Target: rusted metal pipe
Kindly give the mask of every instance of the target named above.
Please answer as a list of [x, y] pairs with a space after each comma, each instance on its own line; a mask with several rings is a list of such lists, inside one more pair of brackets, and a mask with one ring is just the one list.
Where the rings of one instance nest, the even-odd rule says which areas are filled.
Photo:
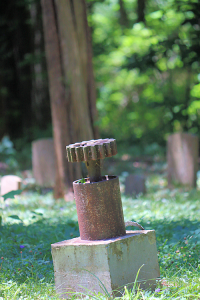
[[105, 177], [102, 177], [102, 181], [89, 183], [86, 179], [86, 183], [81, 183], [78, 181], [74, 181], [73, 185], [76, 202], [77, 211], [80, 234], [81, 240], [99, 240], [122, 236], [126, 234], [124, 221], [118, 177], [114, 176], [109, 176]]
[[126, 234], [124, 221], [118, 177], [114, 176], [101, 176], [101, 160], [106, 157], [110, 157], [117, 154], [116, 140], [112, 139], [101, 139], [97, 140], [91, 140], [73, 144], [66, 147], [68, 162], [75, 162], [84, 161], [88, 170], [89, 178], [85, 178], [86, 182], [78, 180], [73, 182], [74, 194], [75, 196], [81, 240], [98, 240], [111, 238], [124, 235]]
[[97, 182], [102, 180], [101, 171], [101, 164], [100, 159], [96, 160], [92, 160], [85, 162], [88, 172], [88, 175], [90, 179], [90, 182]]

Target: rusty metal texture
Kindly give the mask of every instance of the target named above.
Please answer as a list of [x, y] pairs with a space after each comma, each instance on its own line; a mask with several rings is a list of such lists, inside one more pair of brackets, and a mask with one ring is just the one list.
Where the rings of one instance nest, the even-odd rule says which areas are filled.
[[79, 183], [79, 181], [74, 181], [73, 184], [77, 210], [79, 227], [80, 232], [80, 236], [82, 240], [100, 240], [126, 235], [121, 199], [119, 184], [119, 180], [117, 176], [104, 176], [101, 181], [97, 182]]
[[102, 180], [101, 171], [101, 163], [100, 159], [96, 160], [91, 160], [86, 162], [85, 161], [88, 172], [88, 175], [90, 179], [90, 182], [97, 182]]
[[110, 157], [116, 154], [117, 154], [117, 150], [116, 141], [115, 139], [100, 139], [96, 140], [84, 141], [82, 142], [69, 145], [66, 147], [67, 157], [69, 162], [78, 162], [85, 161], [88, 172], [88, 175], [90, 179], [90, 182], [98, 182], [102, 180], [101, 171], [101, 159], [103, 159], [106, 157]]
[[128, 221], [126, 222], [125, 223], [125, 227], [132, 226], [140, 228], [141, 230], [145, 230], [139, 223], [132, 221]]
[[104, 159], [104, 158], [113, 156], [117, 154], [117, 150], [116, 141], [115, 139], [110, 139], [106, 138], [108, 139], [100, 139], [96, 140], [84, 141], [79, 143], [71, 144], [67, 146], [66, 147], [67, 157], [69, 162], [77, 162], [95, 160]]

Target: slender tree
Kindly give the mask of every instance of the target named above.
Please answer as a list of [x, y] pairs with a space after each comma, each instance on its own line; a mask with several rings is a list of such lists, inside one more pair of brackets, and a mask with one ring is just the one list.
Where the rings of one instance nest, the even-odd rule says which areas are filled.
[[120, 10], [119, 8], [120, 18], [120, 25], [123, 27], [128, 27], [129, 23], [129, 22], [126, 10], [124, 6], [124, 4], [123, 0], [119, 0], [119, 6]]
[[37, 124], [38, 128], [46, 128], [47, 125], [51, 123], [51, 117], [48, 86], [48, 81], [46, 77], [46, 70], [47, 70], [45, 57], [44, 56], [44, 42], [43, 29], [42, 18], [41, 3], [37, 0], [33, 0], [29, 6], [31, 26], [31, 47], [32, 53], [31, 74], [32, 84], [31, 97], [32, 119], [32, 124]]
[[71, 186], [71, 182], [81, 176], [80, 165], [67, 163], [65, 149], [66, 145], [80, 141], [98, 137], [97, 129], [94, 125], [96, 117], [96, 98], [94, 80], [92, 65], [92, 53], [89, 29], [87, 21], [86, 8], [84, 0], [49, 0], [41, 0], [42, 4], [44, 31], [46, 56], [49, 80], [52, 118], [57, 169], [55, 193], [56, 198], [64, 196]]
[[140, 22], [144, 22], [145, 24], [145, 12], [146, 0], [137, 0], [137, 13], [138, 17], [137, 21]]

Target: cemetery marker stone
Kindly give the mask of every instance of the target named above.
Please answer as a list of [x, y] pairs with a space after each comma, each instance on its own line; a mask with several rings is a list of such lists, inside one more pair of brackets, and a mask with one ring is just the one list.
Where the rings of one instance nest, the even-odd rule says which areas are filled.
[[175, 183], [191, 187], [196, 187], [196, 176], [198, 169], [198, 160], [199, 144], [199, 140], [197, 136], [187, 133], [174, 133], [168, 137], [167, 148], [167, 152], [168, 174], [168, 185]]
[[141, 175], [135, 174], [131, 174], [127, 176], [125, 182], [125, 194], [128, 195], [137, 195], [141, 193], [144, 194], [146, 191], [145, 181], [145, 177]]
[[6, 194], [12, 191], [21, 189], [21, 185], [22, 179], [20, 177], [13, 175], [6, 175], [1, 178], [1, 196]]
[[37, 140], [32, 143], [32, 161], [33, 175], [35, 179], [37, 184], [40, 186], [49, 188], [51, 187], [53, 188], [55, 184], [55, 159], [54, 144], [53, 139], [39, 139], [41, 140]]

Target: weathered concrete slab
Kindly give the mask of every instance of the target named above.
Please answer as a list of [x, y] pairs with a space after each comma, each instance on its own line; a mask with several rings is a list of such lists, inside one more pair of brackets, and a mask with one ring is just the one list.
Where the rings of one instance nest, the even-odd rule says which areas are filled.
[[13, 175], [6, 175], [1, 178], [1, 195], [7, 194], [8, 193], [12, 191], [21, 189], [21, 184], [22, 180], [19, 176]]
[[135, 174], [131, 174], [127, 176], [125, 182], [125, 194], [128, 195], [137, 195], [141, 193], [144, 194], [146, 191], [145, 181], [145, 177], [142, 175]]
[[197, 136], [191, 134], [185, 133], [176, 133], [169, 136], [167, 144], [167, 151], [168, 173], [168, 184], [170, 185], [174, 183], [179, 184], [185, 185], [191, 187], [196, 187], [196, 176], [198, 169], [198, 160], [199, 144], [199, 140]]
[[145, 230], [143, 231], [127, 231], [126, 236], [106, 240], [92, 241], [81, 240], [80, 237], [57, 243], [51, 245], [54, 268], [56, 290], [61, 298], [71, 298], [70, 294], [76, 292], [89, 294], [89, 290], [94, 293], [103, 292], [101, 281], [110, 294], [119, 295], [124, 291], [123, 285], [132, 288], [139, 269], [138, 282], [143, 289], [155, 286], [156, 280], [160, 275], [157, 255], [155, 230]]
[[55, 186], [55, 172], [56, 174], [55, 165], [55, 159], [54, 144], [53, 139], [39, 139], [41, 140], [34, 141], [32, 144], [32, 161], [33, 175], [35, 179], [37, 184], [40, 186], [50, 188]]

